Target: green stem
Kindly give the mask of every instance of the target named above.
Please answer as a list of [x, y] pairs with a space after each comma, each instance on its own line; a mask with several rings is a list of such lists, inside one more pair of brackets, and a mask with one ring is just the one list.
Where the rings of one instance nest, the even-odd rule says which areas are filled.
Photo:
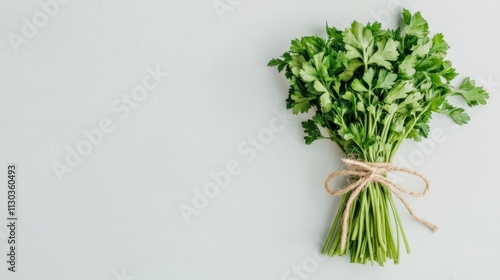
[[[382, 266], [388, 259], [392, 259], [395, 263], [399, 263], [400, 241], [402, 238], [408, 253], [410, 250], [408, 241], [404, 231], [402, 223], [393, 200], [392, 193], [384, 186], [378, 183], [372, 183], [364, 189], [354, 201], [349, 214], [349, 223], [345, 251], [340, 251], [340, 239], [342, 232], [342, 219], [346, 206], [347, 201], [351, 193], [344, 195], [327, 238], [323, 247], [322, 253], [330, 256], [349, 254], [351, 262], [356, 263], [377, 263]], [[392, 150], [388, 151], [378, 151], [373, 150], [364, 154], [362, 159], [366, 161], [374, 161], [379, 153], [386, 160], [391, 160]]]
[[328, 251], [331, 245], [332, 239], [334, 236], [335, 231], [339, 222], [339, 220], [342, 214], [346, 204], [348, 196], [344, 195], [342, 199], [342, 201], [335, 217], [335, 219], [328, 236], [326, 240], [322, 250], [322, 254], [326, 254]]

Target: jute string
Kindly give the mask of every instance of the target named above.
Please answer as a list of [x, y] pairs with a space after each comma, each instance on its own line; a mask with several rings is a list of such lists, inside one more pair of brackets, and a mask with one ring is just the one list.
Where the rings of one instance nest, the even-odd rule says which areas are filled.
[[[399, 198], [413, 218], [426, 226], [434, 232], [438, 230], [437, 226], [417, 216], [413, 210], [403, 197], [404, 193], [416, 197], [421, 197], [426, 195], [430, 188], [429, 180], [423, 175], [415, 171], [402, 167], [393, 166], [392, 163], [373, 163], [344, 158], [342, 160], [349, 169], [335, 172], [329, 175], [325, 182], [325, 187], [328, 192], [335, 196], [340, 196], [352, 191], [346, 204], [342, 218], [341, 247], [342, 253], [345, 249], [347, 236], [348, 232], [349, 220], [352, 204], [362, 191], [372, 183], [377, 182], [385, 186]], [[403, 172], [420, 177], [425, 183], [425, 189], [421, 192], [412, 191], [397, 184], [386, 177], [386, 173], [394, 171]], [[335, 178], [344, 176], [349, 176], [358, 177], [357, 181], [354, 182], [342, 189], [331, 190], [330, 186], [330, 181]]]

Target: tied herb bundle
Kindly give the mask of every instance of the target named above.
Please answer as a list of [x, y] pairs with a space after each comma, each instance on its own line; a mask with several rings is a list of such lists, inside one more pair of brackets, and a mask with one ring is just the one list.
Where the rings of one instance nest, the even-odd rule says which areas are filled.
[[[289, 95], [286, 101], [287, 108], [292, 109], [294, 114], [304, 113], [314, 108], [315, 112], [312, 118], [302, 123], [305, 133], [305, 143], [310, 144], [317, 139], [329, 139], [335, 142], [348, 158], [343, 160], [351, 169], [330, 174], [325, 186], [330, 193], [343, 196], [338, 212], [321, 253], [331, 256], [349, 254], [352, 263], [378, 262], [381, 266], [388, 258], [398, 263], [402, 238], [407, 252], [411, 251], [393, 199], [393, 192], [404, 203], [411, 215], [434, 230], [435, 226], [417, 217], [402, 197], [403, 193], [422, 197], [428, 189], [428, 181], [421, 175], [408, 169], [395, 167], [390, 164], [403, 141], [408, 138], [418, 141], [428, 136], [431, 116], [435, 112], [448, 115], [458, 125], [466, 124], [470, 118], [463, 108], [451, 104], [450, 99], [463, 99], [469, 107], [485, 104], [488, 94], [467, 77], [456, 87], [451, 84], [457, 74], [450, 61], [446, 60], [448, 46], [442, 34], [429, 35], [428, 24], [419, 12], [412, 15], [408, 10], [402, 10], [403, 26], [395, 30], [382, 28], [381, 24], [376, 22], [365, 25], [355, 22], [343, 31], [327, 26], [326, 31], [329, 38], [310, 36], [292, 40], [290, 49], [279, 58], [271, 60], [268, 65], [277, 67], [279, 72], [283, 71], [290, 84]], [[392, 171], [400, 171], [419, 176], [426, 182], [426, 190], [421, 193], [411, 192], [390, 181], [386, 175]], [[350, 185], [339, 191], [332, 191], [328, 181], [337, 176], [350, 176]]]

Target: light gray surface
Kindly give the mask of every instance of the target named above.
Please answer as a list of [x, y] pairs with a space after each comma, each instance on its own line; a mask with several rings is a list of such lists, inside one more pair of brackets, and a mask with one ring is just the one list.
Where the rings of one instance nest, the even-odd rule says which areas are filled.
[[[63, 6], [30, 38], [19, 45], [17, 54], [10, 40], [12, 33], [22, 35], [23, 17], [31, 18], [42, 10], [37, 1], [0, 1], [0, 174], [5, 174], [8, 163], [17, 163], [19, 172], [18, 273], [7, 272], [6, 257], [6, 226], [0, 227], [0, 279], [101, 280], [149, 279], [218, 280], [282, 279], [295, 265], [304, 271], [302, 279], [498, 279], [500, 240], [498, 160], [500, 69], [498, 5], [496, 1], [428, 1], [424, 3], [385, 1], [284, 1], [210, 0], [193, 3], [182, 1], [71, 1]], [[300, 121], [304, 116], [288, 118], [283, 115], [287, 84], [283, 76], [265, 66], [268, 60], [281, 54], [295, 37], [323, 33], [325, 21], [342, 28], [353, 20], [364, 22], [378, 20], [395, 27], [400, 3], [414, 11], [422, 11], [433, 32], [442, 32], [451, 46], [449, 56], [459, 73], [472, 77], [492, 93], [488, 106], [472, 112], [470, 125], [456, 129], [446, 118], [435, 117], [431, 125], [436, 137], [420, 146], [408, 141], [401, 150], [399, 159], [431, 178], [433, 191], [428, 197], [409, 200], [417, 213], [439, 225], [442, 230], [434, 234], [415, 222], [401, 207], [401, 214], [413, 251], [410, 255], [402, 254], [400, 266], [388, 264], [385, 268], [349, 264], [347, 258], [323, 258], [316, 255], [328, 231], [339, 200], [328, 196], [323, 189], [324, 178], [341, 167], [339, 152], [332, 143], [320, 142], [304, 146]], [[53, 169], [54, 162], [65, 163], [68, 146], [74, 149], [86, 139], [81, 132], [97, 129], [104, 118], [115, 128], [69, 173], [63, 174], [60, 182]], [[228, 184], [186, 223], [178, 208], [191, 205], [196, 191], [213, 181], [210, 173], [227, 170], [227, 164], [233, 173]], [[127, 116], [123, 111], [121, 95], [128, 95], [157, 67], [168, 74]], [[0, 179], [0, 225], [6, 222], [6, 178]], [[267, 142], [251, 149], [252, 137], [259, 136]]]

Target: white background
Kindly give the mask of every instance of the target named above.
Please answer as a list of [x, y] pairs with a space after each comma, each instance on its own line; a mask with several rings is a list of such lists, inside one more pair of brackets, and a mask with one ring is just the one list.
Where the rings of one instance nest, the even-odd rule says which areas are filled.
[[[417, 213], [441, 226], [441, 230], [435, 234], [416, 222], [401, 208], [400, 212], [412, 247], [412, 254], [402, 253], [399, 266], [388, 262], [385, 267], [349, 264], [348, 257], [318, 258], [316, 267], [307, 266], [303, 279], [499, 279], [500, 222], [499, 153], [498, 144], [499, 132], [500, 51], [500, 20], [497, 1], [431, 1], [421, 2], [313, 0], [305, 1], [227, 1], [127, 1], [107, 0], [73, 1], [64, 5], [29, 39], [14, 48], [9, 38], [14, 33], [22, 37], [23, 17], [30, 19], [42, 10], [37, 1], [3, 0], [0, 4], [0, 175], [0, 260], [0, 279], [36, 280], [116, 280], [137, 279], [228, 280], [281, 279], [294, 266], [301, 267], [317, 254], [330, 227], [340, 199], [328, 196], [322, 186], [329, 172], [342, 168], [339, 152], [332, 143], [325, 141], [305, 146], [300, 122], [307, 116], [292, 117], [287, 123], [277, 122], [275, 111], [283, 112], [288, 84], [284, 77], [266, 66], [268, 60], [283, 53], [293, 38], [313, 34], [324, 35], [325, 21], [342, 29], [355, 19], [362, 22], [379, 20], [391, 28], [397, 25], [401, 5], [424, 14], [433, 32], [442, 32], [450, 45], [449, 58], [462, 76], [470, 76], [491, 92], [489, 104], [471, 112], [472, 121], [465, 127], [455, 128], [448, 119], [437, 115], [430, 124], [438, 136], [420, 146], [407, 140], [398, 158], [428, 176], [432, 183], [432, 191], [428, 197], [409, 200]], [[18, 273], [7, 272], [6, 172], [9, 162], [18, 165]], [[55, 162], [64, 163], [68, 146], [74, 148], [85, 139], [81, 131], [97, 129], [101, 120], [107, 118], [112, 121], [114, 128], [71, 173], [65, 173], [59, 182], [52, 166]], [[239, 164], [240, 174], [231, 177], [229, 184], [187, 223], [179, 210], [180, 204], [191, 205], [196, 192], [213, 180], [209, 173], [222, 171], [231, 160]], [[147, 67], [170, 73], [124, 120], [110, 106], [140, 84], [147, 73]], [[271, 122], [282, 127], [253, 157], [237, 147], [250, 148], [249, 137], [267, 132]], [[218, 10], [214, 4], [229, 3], [226, 10]]]

